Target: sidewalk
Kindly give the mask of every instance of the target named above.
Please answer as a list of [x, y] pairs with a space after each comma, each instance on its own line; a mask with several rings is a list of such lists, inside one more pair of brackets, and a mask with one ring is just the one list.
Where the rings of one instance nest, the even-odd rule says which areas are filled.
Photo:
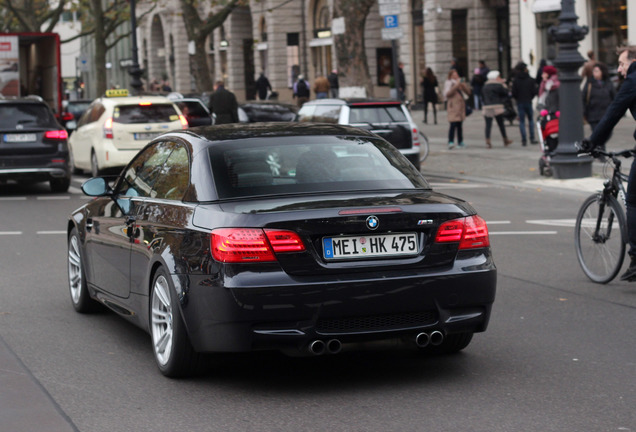
[[[429, 140], [430, 154], [421, 166], [421, 171], [427, 176], [431, 176], [467, 180], [490, 181], [521, 186], [552, 187], [590, 191], [600, 190], [605, 179], [602, 175], [604, 163], [594, 160], [592, 168], [592, 177], [563, 180], [539, 176], [538, 161], [541, 155], [540, 145], [532, 145], [522, 146], [518, 118], [512, 125], [506, 120], [506, 130], [508, 137], [514, 141], [510, 146], [504, 147], [500, 132], [495, 121], [491, 132], [492, 149], [487, 148], [485, 142], [485, 121], [481, 111], [476, 111], [465, 120], [463, 127], [465, 148], [448, 149], [448, 133], [449, 127], [445, 110], [437, 112], [437, 125], [433, 124], [433, 116], [429, 106], [428, 124], [423, 124], [423, 110], [415, 110], [411, 112], [413, 119]], [[636, 124], [630, 115], [622, 119], [615, 128], [614, 133], [607, 146], [610, 151], [631, 148], [635, 145], [633, 135]], [[589, 125], [584, 125], [584, 136], [589, 136], [590, 132]], [[624, 168], [629, 170], [630, 164], [625, 164]]]

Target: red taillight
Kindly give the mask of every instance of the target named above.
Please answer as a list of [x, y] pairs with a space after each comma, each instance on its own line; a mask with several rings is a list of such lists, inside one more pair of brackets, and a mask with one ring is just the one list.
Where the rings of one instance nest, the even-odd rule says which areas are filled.
[[182, 129], [187, 129], [189, 126], [188, 122], [185, 116], [183, 115], [179, 115], [179, 117], [182, 127]]
[[140, 102], [139, 105], [142, 106], [150, 106], [153, 104], [150, 102]]
[[295, 232], [280, 230], [266, 230], [251, 228], [224, 228], [211, 231], [211, 242], [212, 256], [218, 261], [226, 263], [265, 262], [271, 262], [276, 261], [274, 253], [294, 252], [303, 251], [305, 246]]
[[58, 140], [65, 140], [68, 138], [68, 134], [66, 130], [56, 130], [54, 131], [46, 131], [44, 135], [45, 139]]
[[114, 137], [112, 128], [113, 124], [113, 120], [112, 118], [108, 118], [105, 122], [103, 128], [104, 137], [107, 139], [113, 139]]
[[412, 131], [412, 136], [413, 146], [420, 146], [419, 137], [419, 132], [417, 128], [413, 128]]
[[459, 249], [466, 249], [486, 247], [490, 245], [487, 226], [485, 220], [478, 216], [474, 215], [469, 217], [457, 219], [445, 222], [439, 228], [434, 242], [440, 243], [459, 242]]
[[68, 112], [64, 112], [61, 117], [62, 120], [65, 121], [69, 121], [74, 119], [74, 115], [72, 113]]

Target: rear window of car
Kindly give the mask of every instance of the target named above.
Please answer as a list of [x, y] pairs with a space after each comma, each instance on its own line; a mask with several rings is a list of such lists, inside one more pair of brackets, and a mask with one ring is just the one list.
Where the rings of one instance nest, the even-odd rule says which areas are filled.
[[298, 113], [299, 121], [304, 122], [337, 123], [338, 121], [342, 105], [310, 105], [304, 105]]
[[117, 123], [129, 124], [150, 123], [157, 123], [172, 122], [179, 119], [177, 112], [172, 104], [153, 104], [145, 105], [135, 104], [133, 105], [122, 105], [114, 107], [113, 117], [113, 121]]
[[179, 101], [175, 102], [184, 115], [191, 117], [201, 118], [205, 117], [209, 117], [210, 115], [206, 110], [204, 106], [200, 102], [196, 101]]
[[218, 197], [224, 199], [302, 193], [359, 191], [364, 190], [429, 189], [428, 185], [417, 169], [392, 146], [385, 141], [360, 137], [344, 137], [326, 136], [302, 137], [255, 138], [235, 141], [211, 146], [209, 152], [210, 160]]
[[373, 124], [378, 123], [384, 123], [407, 122], [408, 120], [400, 105], [374, 106], [354, 106], [356, 105], [350, 107], [350, 113], [349, 124], [360, 123], [369, 123]]
[[10, 129], [14, 130], [18, 128], [41, 127], [47, 127], [55, 124], [55, 120], [49, 108], [45, 105], [28, 103], [10, 103], [6, 104], [0, 104], [0, 128], [5, 129]]
[[89, 101], [85, 102], [69, 102], [69, 103], [67, 107], [67, 111], [71, 113], [76, 117], [74, 118], [79, 118], [89, 107], [91, 103], [92, 102]]

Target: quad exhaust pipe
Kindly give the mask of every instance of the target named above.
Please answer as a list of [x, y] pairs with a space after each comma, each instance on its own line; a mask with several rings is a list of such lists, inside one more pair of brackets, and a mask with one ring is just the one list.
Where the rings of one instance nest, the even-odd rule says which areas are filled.
[[444, 342], [444, 336], [442, 332], [435, 330], [434, 332], [428, 333], [423, 332], [416, 335], [415, 339], [415, 343], [419, 348], [423, 348], [429, 345], [438, 346]]
[[336, 339], [331, 339], [326, 342], [319, 340], [315, 340], [309, 343], [308, 348], [310, 353], [317, 356], [325, 354], [335, 354], [339, 353], [342, 349], [342, 344], [340, 340]]

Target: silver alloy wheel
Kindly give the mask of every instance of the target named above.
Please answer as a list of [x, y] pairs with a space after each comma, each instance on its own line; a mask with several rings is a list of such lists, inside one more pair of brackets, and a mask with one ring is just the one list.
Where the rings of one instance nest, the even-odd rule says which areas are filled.
[[173, 335], [173, 319], [168, 280], [161, 274], [156, 280], [152, 290], [151, 313], [151, 327], [153, 344], [153, 348], [158, 362], [164, 367], [169, 361], [172, 353]]
[[77, 236], [73, 235], [70, 240], [68, 254], [68, 265], [69, 285], [71, 297], [74, 304], [79, 304], [82, 286], [82, 278], [81, 257], [79, 247], [79, 241]]

